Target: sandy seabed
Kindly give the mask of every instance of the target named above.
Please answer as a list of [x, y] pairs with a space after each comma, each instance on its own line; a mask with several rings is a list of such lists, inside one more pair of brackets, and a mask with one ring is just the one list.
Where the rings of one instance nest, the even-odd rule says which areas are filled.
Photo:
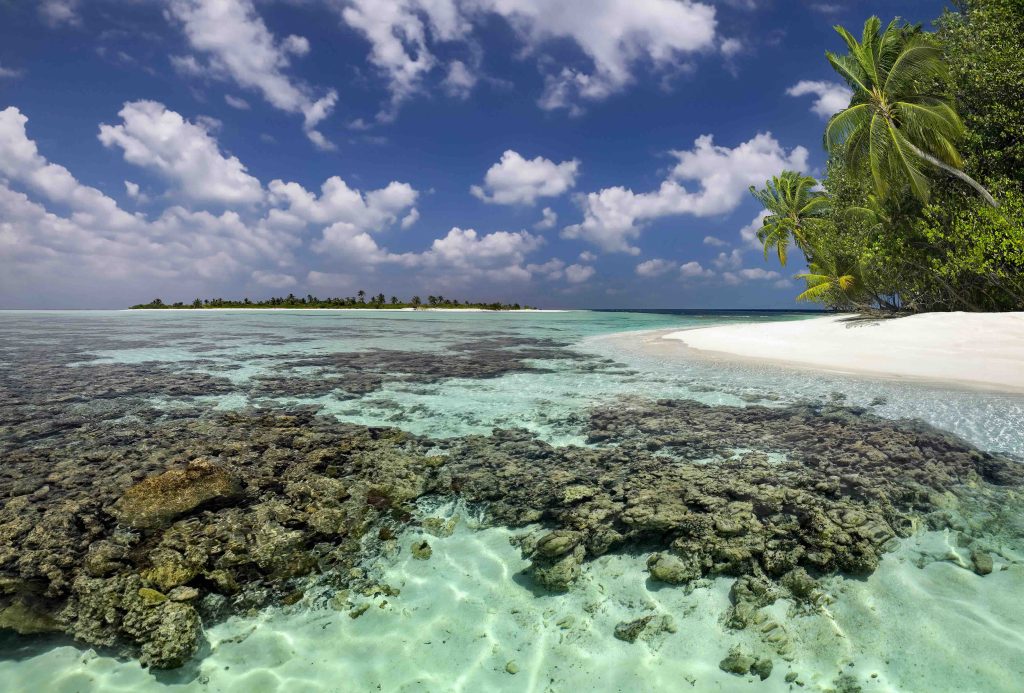
[[[900, 691], [1019, 691], [1024, 672], [1024, 623], [1007, 622], [1024, 587], [1024, 566], [997, 558], [994, 573], [983, 578], [970, 571], [970, 558], [949, 532], [924, 532], [904, 542], [865, 580], [826, 579], [827, 602], [810, 612], [783, 598], [766, 610], [794, 645], [791, 660], [777, 659], [768, 679], [724, 673], [718, 666], [729, 644], [752, 652], [764, 647], [753, 632], [728, 630], [720, 619], [729, 602], [730, 578], [703, 580], [694, 588], [650, 585], [642, 567], [644, 555], [610, 554], [587, 564], [581, 581], [566, 594], [536, 594], [522, 573], [528, 564], [510, 541], [512, 530], [479, 527], [464, 518], [450, 537], [442, 538], [409, 532], [400, 537], [400, 553], [369, 567], [400, 594], [365, 598], [368, 608], [357, 618], [310, 598], [294, 606], [266, 610], [255, 618], [234, 618], [207, 631], [211, 651], [191, 670], [160, 681], [138, 665], [68, 646], [44, 651], [18, 663], [0, 660], [0, 675], [10, 690], [84, 691], [133, 691], [156, 686], [165, 690], [254, 691], [636, 691], [645, 690], [756, 691], [825, 690]], [[633, 644], [614, 638], [615, 625], [649, 615], [666, 619], [667, 628], [646, 632]], [[429, 560], [415, 560], [408, 546], [426, 539], [433, 548]]]

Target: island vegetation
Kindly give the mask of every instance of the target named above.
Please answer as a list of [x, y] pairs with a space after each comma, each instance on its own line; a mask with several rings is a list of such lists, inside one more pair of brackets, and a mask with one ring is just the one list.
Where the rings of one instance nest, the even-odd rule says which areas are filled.
[[367, 296], [365, 291], [359, 290], [355, 296], [321, 298], [311, 294], [300, 296], [290, 293], [286, 296], [254, 301], [247, 297], [240, 300], [218, 298], [206, 299], [196, 298], [190, 303], [178, 302], [166, 303], [158, 297], [148, 303], [133, 305], [130, 309], [214, 309], [237, 308], [320, 309], [328, 308], [363, 309], [468, 309], [502, 311], [535, 309], [518, 303], [508, 303], [493, 302], [489, 303], [462, 301], [440, 295], [428, 295], [426, 301], [417, 295], [406, 301], [394, 296], [386, 297], [383, 293]]
[[807, 283], [798, 300], [815, 301], [833, 309], [895, 312], [1024, 310], [1024, 23], [1021, 0], [963, 0], [937, 20], [935, 33], [896, 19], [884, 27], [876, 16], [866, 21], [860, 39], [837, 25], [847, 52], [825, 56], [853, 92], [849, 106], [830, 118], [823, 137], [829, 160], [822, 181], [789, 170], [767, 182], [762, 190], [750, 189], [768, 212], [758, 233], [767, 259], [772, 254], [785, 267], [790, 246], [796, 246], [806, 258], [808, 270], [796, 276]]

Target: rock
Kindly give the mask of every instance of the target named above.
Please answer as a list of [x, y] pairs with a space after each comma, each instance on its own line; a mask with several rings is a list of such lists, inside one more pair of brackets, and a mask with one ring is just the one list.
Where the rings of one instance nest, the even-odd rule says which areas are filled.
[[734, 647], [724, 659], [720, 661], [719, 668], [723, 671], [740, 676], [744, 676], [750, 673], [752, 667], [755, 665], [756, 659], [744, 653], [738, 647]]
[[757, 675], [762, 681], [766, 680], [771, 675], [773, 667], [773, 663], [771, 659], [767, 658], [758, 658], [750, 668], [750, 673]]
[[555, 530], [540, 538], [536, 547], [536, 552], [541, 556], [548, 558], [553, 558], [567, 553], [572, 550], [582, 542], [582, 535], [578, 532], [567, 530]]
[[201, 622], [197, 612], [189, 605], [176, 602], [166, 602], [159, 607], [149, 610], [153, 614], [149, 629], [141, 639], [140, 661], [143, 665], [161, 669], [175, 668], [181, 666], [193, 656], [198, 649], [201, 636]]
[[167, 595], [170, 600], [182, 602], [191, 601], [197, 599], [200, 593], [197, 588], [188, 586], [179, 586], [172, 589]]
[[433, 517], [424, 519], [422, 523], [422, 528], [424, 532], [439, 538], [444, 538], [452, 535], [460, 519], [458, 515], [446, 520], [441, 518], [437, 518]]
[[160, 592], [151, 588], [143, 587], [138, 590], [138, 594], [144, 604], [148, 606], [156, 606], [168, 600], [167, 596]]
[[615, 626], [614, 633], [614, 637], [620, 640], [631, 643], [635, 642], [641, 634], [648, 626], [655, 617], [654, 615], [650, 615], [628, 622], [621, 622]]
[[695, 561], [685, 562], [675, 555], [668, 553], [654, 553], [648, 558], [647, 566], [652, 578], [659, 581], [671, 584], [684, 584], [701, 577], [700, 565]]
[[993, 570], [994, 566], [993, 560], [990, 554], [986, 552], [972, 549], [971, 556], [974, 572], [981, 576], [989, 575]]
[[661, 616], [650, 615], [628, 622], [621, 622], [615, 627], [614, 635], [617, 639], [632, 643], [640, 637], [649, 640], [662, 633], [673, 633], [677, 632], [675, 621], [671, 615], [666, 614]]
[[348, 613], [349, 617], [353, 619], [358, 618], [368, 611], [371, 605], [369, 602], [364, 602], [352, 608]]
[[428, 560], [432, 554], [432, 548], [426, 540], [414, 542], [411, 546], [411, 550], [413, 558], [419, 560]]
[[10, 629], [22, 635], [29, 635], [61, 631], [61, 627], [53, 617], [44, 610], [35, 606], [24, 600], [18, 599], [0, 610], [0, 629]]
[[555, 559], [546, 558], [538, 553], [534, 558], [530, 568], [530, 573], [539, 584], [552, 591], [566, 591], [580, 576], [582, 563], [585, 556], [585, 550], [583, 546], [577, 545], [572, 551]]
[[209, 503], [230, 501], [240, 497], [242, 490], [240, 480], [226, 469], [208, 459], [202, 458], [189, 462], [183, 469], [172, 469], [156, 476], [150, 477], [127, 489], [111, 508], [112, 513], [121, 523], [140, 529], [151, 529], [165, 526], [178, 517]]
[[514, 660], [510, 660], [505, 667], [505, 671], [509, 674], [514, 675], [519, 672], [519, 666]]
[[784, 681], [787, 683], [793, 683], [798, 677], [797, 672], [791, 671], [786, 674]]
[[119, 571], [124, 565], [123, 561], [128, 553], [125, 548], [107, 540], [95, 541], [90, 545], [85, 557], [83, 567], [88, 574], [93, 577], [104, 577]]
[[802, 568], [796, 568], [783, 576], [781, 581], [783, 586], [789, 590], [794, 598], [799, 601], [808, 602], [814, 601], [820, 593], [818, 582], [808, 574], [806, 570]]
[[144, 580], [154, 585], [161, 591], [168, 591], [175, 587], [185, 584], [194, 578], [198, 573], [198, 569], [194, 565], [189, 565], [181, 554], [176, 551], [166, 550], [155, 551], [151, 556], [153, 563], [152, 567], [142, 572], [142, 576]]

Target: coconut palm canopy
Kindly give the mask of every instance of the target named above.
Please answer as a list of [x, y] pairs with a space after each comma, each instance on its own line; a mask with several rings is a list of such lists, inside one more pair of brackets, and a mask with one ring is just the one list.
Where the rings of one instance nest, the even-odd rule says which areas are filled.
[[842, 26], [834, 27], [850, 49], [847, 55], [825, 53], [829, 62], [851, 87], [853, 94], [849, 107], [832, 116], [825, 131], [825, 146], [831, 152], [843, 144], [852, 167], [867, 161], [877, 193], [884, 197], [894, 188], [907, 184], [919, 200], [928, 202], [931, 186], [927, 171], [929, 165], [936, 166], [968, 183], [992, 205], [997, 206], [988, 191], [960, 169], [964, 163], [955, 143], [964, 136], [965, 128], [947, 93], [948, 72], [941, 48], [932, 36], [921, 31], [919, 26], [903, 25], [897, 17], [882, 31], [878, 16], [866, 20], [860, 42]]
[[788, 245], [792, 242], [806, 254], [810, 246], [809, 234], [815, 225], [822, 222], [829, 208], [828, 198], [820, 191], [815, 189], [818, 182], [813, 178], [794, 171], [785, 171], [767, 182], [764, 189], [759, 190], [751, 185], [750, 191], [770, 214], [764, 218], [762, 227], [757, 231], [757, 238], [763, 245], [766, 259], [773, 248], [781, 264], [786, 266]]

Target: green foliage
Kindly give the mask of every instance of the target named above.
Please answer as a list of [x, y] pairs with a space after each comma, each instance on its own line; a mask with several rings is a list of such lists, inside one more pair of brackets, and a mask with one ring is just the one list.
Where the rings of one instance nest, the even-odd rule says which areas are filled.
[[938, 22], [938, 35], [945, 48], [944, 53], [955, 88], [956, 106], [967, 128], [963, 148], [967, 165], [985, 181], [1012, 181], [1019, 191], [1024, 184], [1024, 0], [961, 0], [958, 12], [946, 12]]
[[786, 266], [787, 248], [791, 240], [806, 253], [809, 247], [808, 237], [821, 222], [828, 211], [828, 200], [823, 193], [812, 189], [818, 184], [814, 178], [794, 171], [785, 171], [766, 183], [765, 189], [758, 190], [752, 185], [749, 190], [771, 214], [764, 219], [762, 228], [758, 230], [757, 237], [762, 242], [766, 260], [771, 249], [775, 249], [781, 265]]
[[928, 165], [936, 166], [981, 189], [979, 184], [959, 169], [964, 164], [956, 145], [966, 130], [947, 93], [948, 69], [940, 44], [916, 26], [902, 26], [896, 18], [882, 32], [880, 19], [872, 17], [865, 22], [861, 42], [840, 26], [834, 27], [850, 49], [847, 55], [825, 54], [831, 65], [854, 90], [850, 105], [830, 118], [824, 136], [825, 146], [831, 152], [841, 146], [852, 167], [865, 160], [871, 172], [877, 196], [884, 197], [907, 184], [918, 199], [926, 203], [931, 193], [931, 181], [927, 172]]
[[[371, 297], [367, 300], [365, 292], [360, 290], [355, 297], [319, 298], [311, 294], [304, 297], [298, 297], [293, 294], [283, 297], [275, 297], [255, 302], [247, 298], [240, 300], [218, 298], [210, 299], [196, 299], [189, 305], [179, 302], [168, 305], [158, 298], [146, 304], [132, 305], [131, 309], [220, 308], [279, 308], [298, 309], [321, 308], [376, 309], [396, 309], [421, 307], [422, 303], [419, 297], [415, 295], [408, 304], [393, 296], [387, 301], [383, 293]], [[457, 299], [451, 299], [440, 296], [431, 296], [430, 306], [440, 308], [464, 308], [490, 310], [521, 310], [530, 308], [517, 303], [507, 304], [498, 302], [488, 303], [461, 302]]]
[[[963, 0], [956, 11], [944, 14], [934, 35], [894, 21], [883, 32], [879, 20], [870, 18], [859, 41], [837, 27], [849, 50], [845, 56], [827, 55], [830, 62], [855, 91], [850, 107], [831, 118], [824, 139], [831, 155], [823, 185], [828, 202], [812, 227], [804, 226], [797, 242], [807, 257], [809, 270], [801, 275], [808, 287], [797, 299], [815, 301], [833, 309], [920, 311], [949, 310], [1024, 310], [1024, 97], [1024, 0]], [[758, 196], [774, 216], [773, 200]], [[977, 173], [980, 183], [956, 167]]]

